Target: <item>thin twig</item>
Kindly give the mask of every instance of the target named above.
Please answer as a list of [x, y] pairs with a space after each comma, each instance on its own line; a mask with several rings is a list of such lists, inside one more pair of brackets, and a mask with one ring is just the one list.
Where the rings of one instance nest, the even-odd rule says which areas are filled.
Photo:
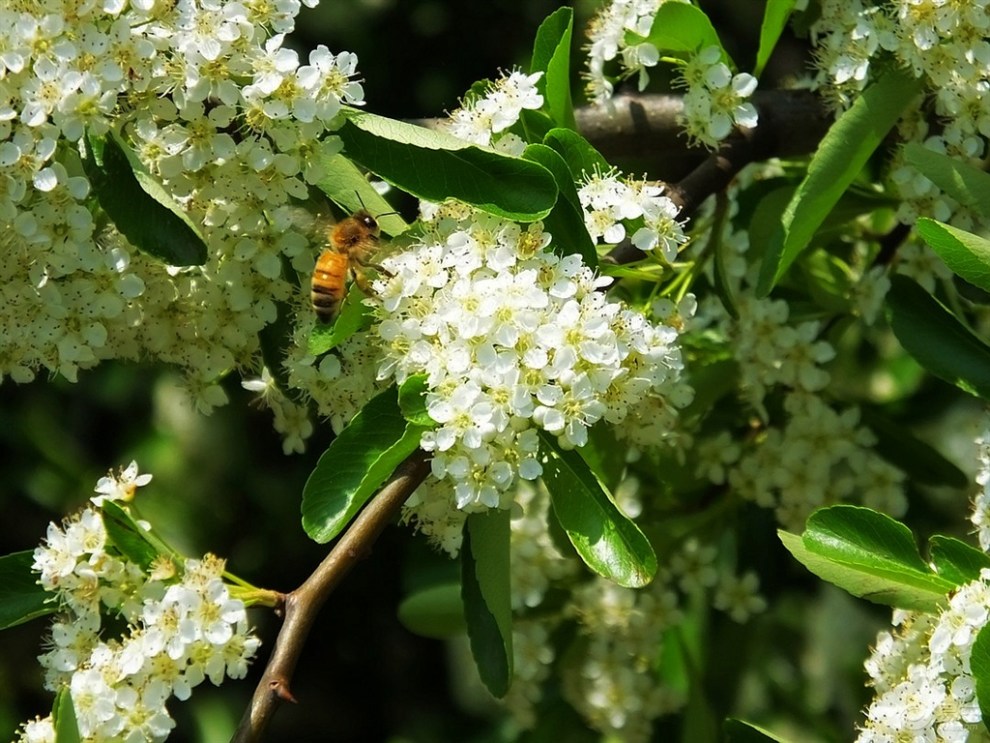
[[383, 530], [394, 518], [402, 505], [429, 472], [428, 458], [424, 452], [417, 450], [400, 465], [390, 479], [361, 512], [327, 556], [302, 585], [287, 595], [285, 602], [285, 618], [266, 668], [250, 704], [232, 738], [232, 743], [254, 743], [259, 740], [273, 715], [283, 701], [296, 702], [290, 688], [290, 681], [318, 612], [331, 593], [354, 565], [370, 553], [371, 547]]

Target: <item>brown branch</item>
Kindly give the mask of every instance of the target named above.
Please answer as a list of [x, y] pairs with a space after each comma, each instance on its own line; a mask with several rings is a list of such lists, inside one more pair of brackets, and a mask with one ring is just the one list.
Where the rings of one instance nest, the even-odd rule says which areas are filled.
[[424, 480], [429, 471], [428, 457], [424, 452], [417, 450], [400, 465], [390, 479], [361, 512], [327, 556], [302, 585], [286, 596], [284, 621], [264, 673], [232, 739], [232, 743], [252, 743], [259, 741], [270, 720], [282, 701], [296, 702], [290, 688], [290, 681], [318, 612], [331, 593], [353, 566], [370, 552], [372, 545], [416, 487]]
[[[732, 180], [746, 165], [771, 158], [804, 155], [815, 150], [832, 121], [815, 96], [806, 91], [758, 91], [752, 100], [759, 111], [759, 123], [754, 129], [744, 130], [736, 129], [715, 152], [709, 154], [686, 173], [667, 186], [666, 193], [679, 208], [679, 217], [690, 218], [706, 198], [726, 188]], [[600, 134], [599, 140], [588, 138], [607, 155], [639, 131], [644, 139], [644, 151], [649, 151], [648, 142], [652, 141], [659, 145], [669, 145], [668, 120], [680, 110], [670, 100], [652, 110], [644, 104], [641, 98], [616, 99], [619, 109], [626, 114], [617, 117], [614, 130], [608, 134], [601, 134], [602, 121], [589, 126], [589, 134]], [[645, 255], [628, 242], [616, 247], [609, 255], [609, 260], [621, 265], [641, 259]], [[684, 154], [692, 152], [682, 147]]]
[[[690, 148], [679, 120], [683, 110], [682, 97], [675, 95], [624, 95], [613, 98], [608, 105], [580, 107], [575, 112], [578, 131], [610, 161], [620, 165], [625, 161], [630, 163], [629, 171], [649, 173], [650, 177], [668, 182], [680, 181], [712, 155], [701, 147]], [[827, 130], [832, 118], [817, 96], [807, 90], [758, 90], [751, 99], [759, 114], [759, 125], [745, 137], [754, 160], [805, 155], [814, 151]]]

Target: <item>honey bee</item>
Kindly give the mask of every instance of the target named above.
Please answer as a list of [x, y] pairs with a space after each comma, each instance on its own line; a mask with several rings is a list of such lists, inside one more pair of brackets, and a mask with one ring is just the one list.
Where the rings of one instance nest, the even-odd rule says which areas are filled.
[[311, 302], [318, 319], [325, 323], [331, 322], [336, 316], [346, 292], [346, 281], [348, 273], [352, 274], [355, 282], [365, 293], [369, 292], [369, 284], [361, 268], [373, 268], [383, 273], [388, 273], [382, 266], [369, 262], [370, 257], [376, 252], [380, 244], [380, 229], [377, 219], [364, 208], [335, 224], [328, 231], [328, 246], [318, 258], [311, 280]]

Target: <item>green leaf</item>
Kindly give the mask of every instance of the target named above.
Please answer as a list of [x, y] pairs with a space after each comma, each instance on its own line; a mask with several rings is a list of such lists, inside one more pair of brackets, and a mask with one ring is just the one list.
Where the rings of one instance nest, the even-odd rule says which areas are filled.
[[422, 428], [406, 423], [398, 406], [396, 388], [391, 386], [371, 400], [350, 422], [325, 451], [304, 486], [302, 505], [302, 525], [309, 537], [319, 543], [325, 543], [337, 536], [403, 460], [418, 447]]
[[341, 304], [339, 313], [333, 323], [318, 321], [314, 323], [308, 342], [308, 354], [315, 356], [319, 356], [338, 346], [356, 333], [370, 326], [374, 317], [372, 309], [364, 304], [365, 295], [356, 284], [352, 282]]
[[809, 165], [807, 174], [795, 193], [782, 218], [780, 227], [769, 245], [762, 265], [757, 292], [765, 297], [794, 260], [809, 243], [812, 237], [895, 123], [905, 108], [912, 103], [922, 84], [907, 72], [893, 69], [861, 93], [854, 103], [835, 123], [823, 139]]
[[398, 393], [398, 401], [403, 417], [409, 422], [424, 428], [434, 428], [437, 424], [429, 415], [426, 409], [427, 374], [417, 374], [408, 378], [400, 385]]
[[363, 208], [375, 216], [383, 232], [393, 236], [400, 234], [409, 227], [399, 214], [394, 213], [393, 207], [370, 184], [366, 175], [347, 158], [340, 154], [325, 155], [321, 153], [324, 168], [327, 173], [326, 177], [315, 185], [343, 210], [353, 213]]
[[466, 630], [464, 603], [461, 598], [461, 585], [456, 582], [437, 585], [415, 592], [400, 603], [398, 610], [399, 621], [410, 631], [424, 637], [439, 639], [446, 639], [462, 633]]
[[208, 255], [205, 239], [181, 206], [152, 175], [118, 134], [112, 131], [103, 138], [97, 139], [87, 135], [88, 157], [83, 159], [84, 169], [97, 199], [118, 230], [138, 249], [174, 266], [203, 265]]
[[471, 648], [483, 683], [494, 696], [501, 698], [508, 692], [513, 672], [511, 596], [509, 573], [510, 547], [509, 511], [495, 509], [487, 512], [470, 514], [465, 522], [462, 552], [462, 596]]
[[862, 406], [861, 411], [862, 422], [877, 435], [876, 451], [885, 459], [905, 472], [911, 481], [929, 485], [945, 485], [956, 488], [965, 488], [969, 481], [968, 476], [953, 463], [931, 446], [912, 435], [908, 427], [903, 424], [889, 419], [873, 408]]
[[64, 686], [57, 691], [52, 710], [52, 715], [55, 732], [55, 739], [57, 743], [80, 743], [82, 739], [78, 726], [78, 722], [69, 688]]
[[723, 723], [724, 743], [764, 743], [768, 742], [775, 743], [787, 743], [787, 739], [775, 735], [755, 724], [732, 718], [727, 718]]
[[966, 208], [976, 212], [985, 219], [990, 219], [990, 174], [969, 164], [934, 151], [916, 143], [910, 143], [904, 146], [906, 160], [940, 188]]
[[990, 730], [990, 623], [983, 626], [976, 637], [971, 650], [970, 663], [972, 673], [976, 683], [976, 695], [985, 729]]
[[863, 507], [842, 505], [818, 509], [809, 518], [803, 535], [799, 537], [779, 530], [778, 535], [791, 554], [814, 574], [854, 595], [874, 602], [907, 609], [933, 611], [944, 602], [947, 593], [955, 587], [953, 583], [935, 574], [919, 555], [912, 533], [906, 526], [887, 516]]
[[982, 569], [990, 568], [990, 555], [976, 548], [957, 539], [940, 535], [930, 537], [930, 556], [938, 574], [947, 580], [954, 582], [957, 586], [978, 579]]
[[752, 74], [757, 77], [761, 75], [788, 21], [795, 4], [795, 0], [768, 0], [764, 13], [760, 33], [759, 48], [757, 53], [755, 66]]
[[891, 277], [891, 287], [886, 297], [889, 321], [896, 337], [907, 352], [923, 367], [931, 373], [973, 395], [990, 400], [990, 348], [968, 330], [940, 303], [918, 284], [905, 276], [895, 275]]
[[990, 241], [969, 232], [926, 218], [920, 218], [915, 226], [919, 234], [925, 241], [942, 259], [952, 271], [970, 283], [986, 291], [990, 291]]
[[725, 51], [716, 31], [706, 14], [698, 7], [680, 2], [664, 3], [658, 10], [648, 36], [642, 37], [632, 32], [627, 32], [626, 36], [627, 44], [633, 45], [645, 40], [663, 51], [694, 53], [710, 46], [716, 46], [722, 49], [723, 57], [732, 67], [731, 59]]
[[547, 17], [540, 26], [537, 32], [530, 67], [530, 74], [541, 70], [545, 74], [537, 84], [538, 90], [544, 95], [545, 106], [556, 125], [572, 129], [576, 129], [570, 85], [570, 51], [573, 29], [573, 9], [563, 6]]
[[32, 570], [33, 560], [33, 549], [0, 557], [0, 629], [6, 629], [54, 612], [57, 608], [57, 604], [45, 602], [53, 595], [44, 590], [38, 583], [38, 574]]
[[566, 128], [556, 128], [547, 133], [543, 143], [561, 155], [573, 176], [575, 181], [579, 181], [586, 175], [610, 172], [611, 166], [607, 160], [585, 139], [578, 133]]
[[562, 156], [549, 146], [541, 144], [531, 144], [526, 147], [523, 157], [542, 165], [554, 175], [560, 195], [554, 207], [543, 222], [545, 227], [553, 236], [553, 246], [560, 255], [576, 253], [580, 254], [586, 266], [597, 268], [598, 258], [594, 243], [591, 238], [584, 223], [584, 214], [580, 204], [574, 177]]
[[363, 112], [351, 112], [338, 133], [344, 142], [347, 155], [391, 184], [419, 198], [437, 202], [453, 197], [487, 212], [516, 221], [529, 222], [546, 218], [556, 201], [557, 193], [553, 176], [538, 164], [472, 145], [445, 133]]
[[620, 511], [578, 453], [560, 449], [553, 436], [541, 431], [542, 448], [546, 456], [542, 477], [550, 494], [554, 512], [578, 554], [593, 571], [624, 587], [642, 587], [651, 581], [657, 570], [657, 560], [651, 544], [635, 524]]
[[174, 557], [174, 551], [152, 533], [141, 527], [131, 514], [115, 501], [104, 501], [101, 507], [104, 525], [110, 542], [129, 560], [146, 570], [159, 555]]

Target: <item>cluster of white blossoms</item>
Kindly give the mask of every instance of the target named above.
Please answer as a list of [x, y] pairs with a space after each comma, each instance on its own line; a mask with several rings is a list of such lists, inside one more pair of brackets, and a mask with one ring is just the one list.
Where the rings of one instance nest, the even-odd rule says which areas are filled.
[[539, 94], [536, 85], [543, 73], [539, 72], [528, 75], [516, 70], [488, 84], [483, 95], [470, 96], [463, 101], [461, 107], [450, 113], [448, 119], [443, 122], [442, 129], [460, 139], [482, 146], [487, 146], [510, 155], [521, 155], [526, 145], [522, 138], [507, 130], [518, 121], [523, 110], [537, 110], [543, 105], [543, 97]]
[[976, 528], [980, 547], [985, 551], [990, 551], [990, 429], [986, 429], [976, 440], [978, 465], [976, 480], [981, 489], [975, 496], [971, 521]]
[[[957, 741], [986, 740], [987, 733], [978, 700], [970, 659], [974, 642], [990, 620], [990, 570], [982, 569], [979, 578], [962, 586], [951, 594], [946, 607], [936, 614], [894, 610], [893, 617], [894, 630], [880, 632], [871, 656], [864, 664], [875, 692], [858, 738], [859, 743], [885, 743], [892, 740], [924, 740]], [[972, 520], [979, 530], [980, 547], [985, 551], [990, 547], [990, 534], [987, 527], [987, 484], [990, 480], [990, 430], [985, 430], [977, 439], [979, 469], [975, 480], [982, 487], [974, 505]]]
[[682, 223], [677, 220], [679, 209], [671, 199], [663, 195], [663, 185], [621, 177], [615, 170], [607, 173], [586, 174], [578, 186], [578, 197], [584, 213], [585, 225], [592, 239], [598, 243], [619, 244], [627, 236], [627, 225], [636, 227], [630, 238], [633, 245], [645, 252], [657, 254], [670, 264], [674, 261], [680, 248], [687, 240]]
[[741, 453], [740, 458], [728, 472], [728, 481], [735, 491], [762, 507], [774, 509], [777, 519], [785, 528], [800, 531], [811, 512], [821, 506], [853, 501], [897, 517], [906, 511], [905, 478], [904, 472], [883, 459], [875, 450], [877, 436], [861, 423], [859, 409], [853, 406], [837, 411], [818, 395], [796, 391], [785, 396], [783, 405], [787, 420], [781, 425], [771, 425]]
[[[647, 41], [628, 44], [628, 34], [648, 37], [658, 10], [665, 2], [678, 0], [613, 0], [605, 4], [588, 25], [588, 68], [585, 74], [587, 95], [595, 104], [605, 104], [612, 97], [614, 81], [637, 75], [639, 91], [644, 90], [649, 80], [648, 69], [660, 63], [660, 52], [655, 45]], [[748, 100], [756, 89], [758, 79], [747, 73], [733, 74], [724, 61], [722, 50], [715, 45], [700, 50], [686, 61], [680, 71], [680, 82], [686, 89], [682, 122], [691, 140], [712, 148], [728, 136], [734, 126], [754, 128], [759, 118], [756, 109]], [[621, 70], [617, 78], [606, 74], [605, 65], [618, 57]]]
[[[258, 331], [276, 319], [276, 304], [298, 293], [282, 273], [286, 261], [302, 274], [312, 268], [314, 257], [289, 198], [307, 198], [308, 186], [323, 177], [321, 152], [331, 152], [340, 144], [326, 134], [338, 125], [341, 106], [362, 104], [363, 90], [355, 78], [356, 56], [317, 47], [302, 65], [296, 52], [282, 46], [300, 8], [299, 2], [243, 3], [227, 0], [97, 3], [54, 0], [43, 4], [20, 3], [0, 10], [0, 229], [0, 337], [0, 376], [27, 383], [42, 369], [75, 380], [78, 371], [108, 359], [157, 358], [184, 369], [198, 406], [206, 411], [227, 399], [217, 381], [233, 368], [258, 368]], [[80, 174], [78, 144], [84, 133], [98, 134], [118, 130], [145, 166], [205, 235], [209, 253], [204, 266], [174, 269], [137, 251], [95, 211], [89, 182]]]
[[[522, 730], [532, 727], [536, 720], [534, 709], [541, 699], [557, 651], [551, 638], [563, 622], [575, 621], [579, 639], [565, 649], [559, 666], [565, 698], [578, 710], [592, 729], [628, 743], [649, 740], [655, 718], [679, 711], [687, 699], [654, 671], [664, 651], [664, 632], [682, 621], [682, 597], [701, 598], [734, 621], [743, 622], [766, 609], [766, 601], [758, 592], [758, 579], [750, 570], [738, 576], [726, 563], [724, 551], [690, 538], [668, 557], [652, 584], [642, 589], [623, 588], [601, 578], [585, 579], [575, 558], [561, 556], [545, 528], [549, 501], [545, 490], [522, 483], [519, 489], [520, 516], [511, 521], [511, 572], [515, 679], [502, 703]], [[634, 516], [639, 509], [637, 486], [626, 480], [614, 495], [627, 515]], [[573, 591], [563, 608], [548, 608], [545, 603], [551, 586]]]
[[[171, 558], [154, 559], [147, 571], [117, 550], [109, 539], [100, 508], [89, 506], [60, 526], [50, 523], [45, 543], [34, 551], [34, 569], [44, 590], [51, 592], [60, 612], [51, 627], [50, 649], [38, 658], [45, 670], [45, 687], [54, 693], [66, 688], [70, 693], [82, 741], [91, 742], [114, 740], [165, 741], [175, 724], [165, 705], [170, 698], [189, 699], [192, 689], [207, 679], [218, 686], [225, 677], [242, 678], [260, 643], [248, 627], [244, 602], [232, 597], [223, 579], [224, 561], [212, 555], [175, 564]], [[150, 481], [150, 475], [140, 475], [134, 462], [124, 472], [100, 479], [94, 503], [130, 500], [136, 488]], [[55, 740], [51, 716], [24, 724], [17, 740], [24, 743]], [[110, 637], [114, 627], [123, 627], [118, 637]]]
[[[822, 0], [820, 16], [810, 28], [817, 70], [815, 85], [839, 110], [848, 107], [872, 79], [872, 62], [891, 54], [896, 62], [922, 80], [934, 103], [934, 112], [940, 121], [936, 133], [918, 116], [900, 123], [900, 133], [906, 140], [923, 143], [926, 147], [979, 167], [990, 135], [990, 115], [985, 104], [990, 76], [990, 31], [987, 0], [961, 3], [938, 0], [890, 0], [878, 4], [837, 0]], [[977, 217], [954, 201], [900, 158], [893, 163], [890, 176], [903, 201], [897, 214], [901, 222], [911, 224], [919, 215], [930, 216], [969, 229], [968, 221]]]
[[541, 475], [539, 430], [553, 435], [566, 449], [585, 445], [589, 427], [601, 420], [616, 424], [635, 414], [637, 406], [649, 396], [663, 397], [679, 380], [683, 365], [674, 328], [654, 324], [599, 291], [611, 281], [594, 273], [574, 254], [562, 257], [546, 249], [552, 239], [539, 222], [526, 227], [455, 204], [425, 208], [423, 237], [404, 251], [381, 260], [389, 276], [377, 279], [373, 286], [381, 306], [381, 322], [375, 327], [384, 349], [378, 377], [402, 382], [414, 375], [427, 375], [426, 408], [437, 427], [423, 435], [421, 446], [432, 454], [433, 474], [454, 484], [457, 507], [469, 511], [510, 506], [516, 478], [531, 480]]
[[[767, 607], [766, 601], [757, 592], [759, 583], [752, 571], [736, 577], [731, 571], [722, 574], [714, 565], [716, 550], [689, 540], [671, 559], [671, 570], [662, 570], [651, 585], [643, 589], [624, 588], [597, 577], [575, 589], [562, 617], [556, 612], [534, 625], [535, 619], [521, 624], [526, 635], [522, 650], [515, 655], [529, 674], [536, 674], [535, 664], [541, 657], [534, 647], [534, 638], [548, 636], [563, 618], [576, 620], [580, 641], [566, 652], [561, 667], [562, 688], [565, 698], [582, 716], [590, 727], [609, 738], [634, 743], [650, 740], [655, 719], [681, 710], [687, 701], [684, 693], [655, 672], [665, 652], [665, 632], [683, 621], [682, 596], [704, 597], [713, 607], [728, 614], [735, 621], [744, 622]], [[531, 703], [540, 699], [535, 685], [541, 680], [537, 675], [537, 681], [525, 684], [524, 691], [506, 701], [518, 724], [525, 727], [530, 706], [519, 703], [521, 695]], [[553, 647], [544, 646], [542, 658], [552, 657]], [[541, 625], [544, 633], [536, 635]]]
[[598, 12], [590, 21], [587, 33], [588, 69], [584, 74], [588, 98], [598, 104], [605, 104], [612, 95], [615, 78], [608, 75], [605, 70], [606, 64], [619, 57], [621, 69], [620, 79], [638, 75], [639, 90], [643, 90], [648, 82], [647, 68], [655, 66], [659, 60], [659, 50], [652, 44], [645, 41], [629, 47], [626, 41], [627, 31], [642, 37], [649, 35], [657, 10], [667, 0], [613, 0], [602, 5]]
[[682, 123], [690, 140], [713, 149], [730, 134], [734, 126], [747, 129], [757, 127], [758, 113], [754, 105], [748, 100], [756, 90], [758, 82], [756, 78], [748, 73], [733, 74], [722, 58], [722, 50], [715, 45], [703, 49], [689, 59], [680, 70], [679, 82], [686, 88], [683, 101]]

